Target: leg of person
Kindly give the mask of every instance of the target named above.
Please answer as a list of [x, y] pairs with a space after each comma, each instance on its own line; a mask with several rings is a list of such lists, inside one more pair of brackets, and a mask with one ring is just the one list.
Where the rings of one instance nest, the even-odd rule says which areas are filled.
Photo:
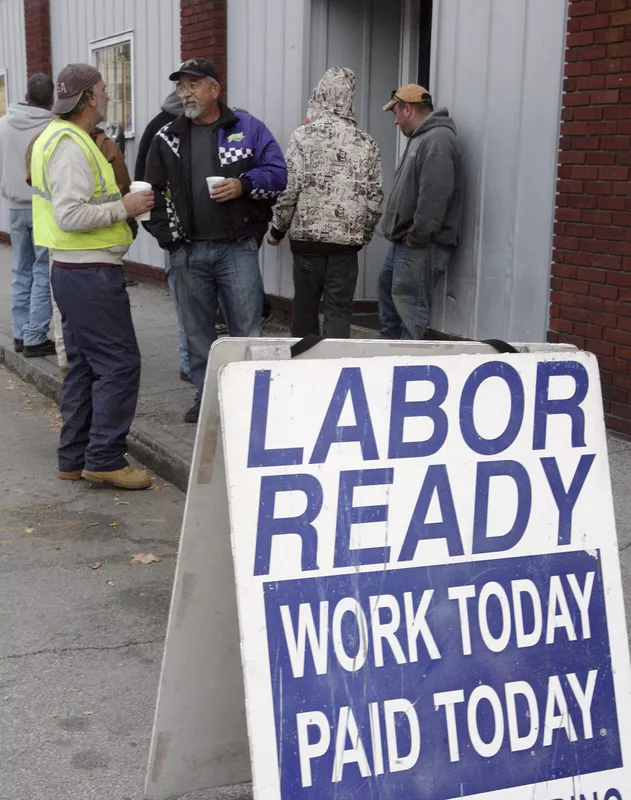
[[171, 254], [171, 271], [173, 282], [181, 313], [188, 344], [191, 379], [196, 388], [195, 404], [187, 413], [185, 420], [189, 422], [197, 421], [206, 372], [209, 350], [216, 338], [215, 324], [217, 313], [217, 286], [214, 271], [215, 260], [217, 256], [216, 248], [225, 246], [200, 241], [193, 242], [189, 253], [185, 247], [179, 248], [176, 252]]
[[346, 339], [350, 338], [350, 333], [352, 314], [352, 306], [358, 275], [358, 253], [346, 253], [330, 255], [327, 259], [324, 281], [323, 300], [324, 312], [323, 335], [327, 338]]
[[190, 382], [190, 369], [188, 344], [174, 285], [170, 269], [167, 272], [167, 282], [173, 301], [177, 324], [178, 336], [178, 352], [180, 359], [180, 377]]
[[[60, 306], [80, 354], [88, 364], [93, 374], [91, 399], [92, 415], [88, 444], [85, 453], [85, 467], [81, 477], [100, 483], [109, 483], [121, 488], [132, 489], [148, 488], [152, 482], [147, 470], [137, 470], [128, 465], [125, 456], [127, 449], [127, 438], [136, 409], [140, 377], [140, 359], [122, 267], [112, 266], [97, 266], [70, 270], [76, 303], [71, 326], [67, 307]], [[73, 361], [69, 359], [69, 380], [72, 373]]]
[[246, 337], [262, 337], [262, 318], [263, 288], [258, 259], [258, 244], [255, 236], [242, 241], [215, 245], [217, 252], [215, 271], [218, 292], [226, 315], [231, 336]]
[[319, 306], [324, 284], [326, 257], [317, 255], [293, 253], [293, 262], [294, 297], [293, 299], [291, 332], [292, 336], [301, 338], [311, 334], [320, 336]]
[[[33, 280], [31, 289], [30, 302], [29, 322], [24, 329], [24, 338], [25, 354], [29, 351], [25, 348], [40, 348], [48, 342], [47, 338], [51, 323], [52, 311], [50, 284], [49, 254], [47, 248], [37, 246], [32, 242], [33, 254], [33, 261], [32, 268]], [[49, 343], [48, 350], [54, 350], [53, 342]]]
[[53, 332], [58, 365], [63, 374], [67, 374], [68, 368], [68, 363], [65, 345], [61, 313], [57, 304], [52, 296], [52, 314]]
[[14, 343], [17, 352], [23, 352], [24, 328], [28, 323], [29, 317], [31, 288], [33, 279], [32, 266], [32, 246], [29, 227], [28, 210], [24, 209], [9, 209], [10, 235], [12, 250], [11, 306], [12, 314]]
[[92, 423], [92, 385], [95, 379], [95, 375], [80, 349], [73, 331], [80, 321], [77, 311], [82, 305], [83, 299], [78, 303], [73, 277], [74, 270], [68, 270], [53, 266], [51, 278], [55, 300], [69, 315], [64, 315], [63, 333], [67, 344], [65, 350], [68, 361], [68, 373], [62, 387], [60, 411], [63, 421], [58, 450], [59, 478], [66, 480], [79, 480], [85, 464], [85, 453], [89, 443], [90, 428]]
[[432, 296], [435, 283], [433, 270], [432, 245], [424, 247], [408, 247], [399, 244], [395, 258], [392, 287], [392, 296], [395, 307], [402, 321], [402, 339], [422, 340], [429, 324]]
[[380, 328], [380, 338], [384, 339], [395, 340], [401, 339], [402, 331], [402, 321], [395, 307], [392, 296], [393, 278], [393, 273], [397, 249], [400, 245], [391, 244], [380, 274], [378, 283]]

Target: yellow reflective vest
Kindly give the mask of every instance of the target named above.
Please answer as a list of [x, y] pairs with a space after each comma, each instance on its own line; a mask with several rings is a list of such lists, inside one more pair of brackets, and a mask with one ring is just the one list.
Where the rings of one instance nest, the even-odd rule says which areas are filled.
[[92, 139], [83, 129], [66, 120], [56, 119], [49, 124], [36, 141], [33, 147], [31, 161], [31, 176], [33, 192], [33, 232], [36, 245], [58, 250], [97, 250], [132, 244], [133, 238], [132, 233], [125, 220], [97, 230], [82, 232], [64, 232], [57, 226], [54, 216], [48, 173], [48, 162], [64, 135], [68, 135], [81, 147], [91, 167], [94, 178], [95, 189], [90, 204], [101, 204], [122, 199], [116, 183], [114, 171]]

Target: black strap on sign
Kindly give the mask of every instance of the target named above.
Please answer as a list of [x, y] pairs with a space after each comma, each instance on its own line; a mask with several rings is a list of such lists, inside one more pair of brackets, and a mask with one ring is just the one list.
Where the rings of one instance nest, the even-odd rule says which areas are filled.
[[[291, 359], [303, 354], [325, 339], [325, 337], [313, 334], [309, 334], [290, 347]], [[514, 346], [502, 340], [494, 339], [489, 339], [481, 342], [492, 347], [498, 352], [502, 354], [516, 353], [520, 352]]]

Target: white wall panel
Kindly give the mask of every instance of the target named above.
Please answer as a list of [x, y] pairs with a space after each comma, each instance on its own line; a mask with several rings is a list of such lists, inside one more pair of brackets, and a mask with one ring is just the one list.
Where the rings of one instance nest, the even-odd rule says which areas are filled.
[[502, 338], [526, 341], [544, 340], [547, 328], [549, 287], [567, 6], [566, 0], [435, 0], [434, 13], [432, 91], [437, 104], [448, 106], [458, 127], [465, 165], [467, 202], [462, 245], [436, 300], [433, 328], [453, 334], [482, 338]]
[[[8, 73], [7, 99], [9, 104], [24, 100], [27, 81], [23, 0], [0, 0], [0, 69], [7, 69]], [[9, 233], [8, 208], [5, 202], [0, 199], [0, 231]]]
[[[243, 108], [265, 122], [285, 151], [291, 133], [304, 119], [309, 88], [308, 65], [310, 0], [228, 0], [228, 103], [233, 107]], [[265, 244], [260, 252], [266, 291], [286, 297], [293, 296], [289, 250], [287, 242], [283, 242], [280, 248], [271, 248]]]
[[[133, 177], [137, 147], [146, 125], [160, 110], [160, 105], [173, 87], [167, 77], [180, 61], [180, 0], [55, 0], [51, 0], [51, 30], [53, 71], [55, 75], [69, 62], [89, 62], [89, 42], [94, 40], [132, 30], [134, 34], [134, 100], [135, 138], [127, 140], [125, 158], [130, 173]], [[152, 238], [141, 228], [136, 241], [129, 250], [128, 259], [142, 263], [163, 267], [163, 253]], [[0, 0], [0, 7], [6, 0]]]

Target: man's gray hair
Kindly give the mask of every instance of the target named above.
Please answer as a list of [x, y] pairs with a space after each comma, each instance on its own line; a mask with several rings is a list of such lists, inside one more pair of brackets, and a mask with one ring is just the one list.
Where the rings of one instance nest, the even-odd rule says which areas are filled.
[[83, 92], [79, 100], [73, 109], [65, 114], [59, 114], [60, 119], [68, 120], [78, 115], [88, 105], [90, 100], [95, 95], [94, 88], [89, 88]]
[[54, 86], [52, 79], [44, 73], [37, 73], [28, 78], [27, 91], [27, 95], [28, 101], [36, 105], [46, 108], [50, 108], [53, 104]]

